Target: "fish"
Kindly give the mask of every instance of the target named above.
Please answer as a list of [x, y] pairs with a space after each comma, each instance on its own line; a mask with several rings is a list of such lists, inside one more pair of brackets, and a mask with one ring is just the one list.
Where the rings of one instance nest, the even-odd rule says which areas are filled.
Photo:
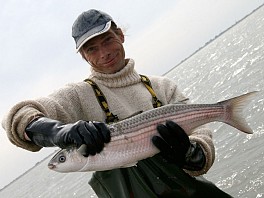
[[74, 147], [63, 149], [56, 153], [49, 162], [48, 166], [51, 170], [64, 173], [72, 172], [102, 171], [135, 166], [138, 161], [151, 157], [159, 153], [159, 149], [155, 147], [151, 140], [153, 136], [159, 135], [157, 129], [156, 130], [158, 124], [163, 124], [168, 120], [176, 122], [186, 133], [189, 136], [194, 129], [204, 124], [217, 121], [225, 123], [247, 134], [252, 134], [253, 130], [251, 129], [243, 116], [243, 111], [246, 105], [254, 99], [252, 98], [256, 95], [257, 91], [253, 91], [227, 100], [212, 104], [177, 104], [168, 104], [161, 107], [145, 111], [139, 114], [115, 123], [107, 125], [111, 134], [111, 141], [105, 145], [101, 152], [93, 156], [83, 157], [82, 152], [86, 146], [85, 144], [78, 148]]

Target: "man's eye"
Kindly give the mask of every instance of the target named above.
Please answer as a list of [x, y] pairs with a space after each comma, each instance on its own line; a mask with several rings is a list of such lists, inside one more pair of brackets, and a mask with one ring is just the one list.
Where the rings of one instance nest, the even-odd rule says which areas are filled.
[[90, 52], [94, 50], [94, 49], [95, 48], [91, 47], [87, 49], [87, 52]]
[[96, 47], [89, 47], [89, 49], [88, 47], [86, 51], [89, 53], [91, 53], [95, 51], [96, 49]]
[[105, 41], [107, 42], [111, 42], [113, 39], [113, 37], [107, 37]]

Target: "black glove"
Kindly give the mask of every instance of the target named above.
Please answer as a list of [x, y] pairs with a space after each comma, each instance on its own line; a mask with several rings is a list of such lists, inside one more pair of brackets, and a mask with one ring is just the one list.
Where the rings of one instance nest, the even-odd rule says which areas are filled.
[[48, 147], [57, 146], [61, 148], [66, 148], [70, 146], [74, 146], [79, 147], [83, 144], [87, 145], [87, 150], [82, 154], [87, 157], [89, 154], [94, 155], [103, 150], [104, 144], [110, 142], [110, 131], [104, 123], [98, 122], [93, 122], [89, 121], [89, 122], [81, 120], [75, 123], [71, 124], [64, 124], [59, 121], [50, 119], [45, 117], [41, 117], [34, 121], [29, 124], [26, 128], [26, 133], [30, 140], [36, 144], [42, 147]]
[[173, 163], [180, 167], [180, 168], [184, 168], [190, 170], [200, 170], [204, 167], [205, 161], [205, 157], [202, 149], [198, 143], [194, 142], [190, 142], [189, 138], [183, 129], [178, 125], [174, 122], [168, 120], [165, 125], [160, 124], [156, 127], [161, 137], [155, 135], [152, 139], [153, 144], [159, 149], [163, 158], [169, 162]]

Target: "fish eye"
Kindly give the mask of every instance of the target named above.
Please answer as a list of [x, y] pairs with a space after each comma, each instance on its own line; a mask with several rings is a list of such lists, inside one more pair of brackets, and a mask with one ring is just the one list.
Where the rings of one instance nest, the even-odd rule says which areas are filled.
[[61, 155], [58, 160], [60, 160], [58, 161], [62, 163], [66, 161], [66, 157], [62, 155]]

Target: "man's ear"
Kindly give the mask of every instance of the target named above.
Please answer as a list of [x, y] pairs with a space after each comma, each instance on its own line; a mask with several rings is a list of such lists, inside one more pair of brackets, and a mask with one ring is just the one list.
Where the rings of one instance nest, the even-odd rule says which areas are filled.
[[124, 37], [123, 31], [119, 28], [116, 29], [116, 34], [118, 35], [122, 42], [123, 44], [125, 40]]

